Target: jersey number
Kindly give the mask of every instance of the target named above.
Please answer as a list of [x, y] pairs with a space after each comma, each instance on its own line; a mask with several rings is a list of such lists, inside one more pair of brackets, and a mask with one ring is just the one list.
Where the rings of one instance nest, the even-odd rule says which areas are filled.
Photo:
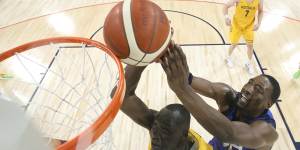
[[246, 12], [245, 17], [247, 17], [250, 11], [249, 10], [245, 10]]

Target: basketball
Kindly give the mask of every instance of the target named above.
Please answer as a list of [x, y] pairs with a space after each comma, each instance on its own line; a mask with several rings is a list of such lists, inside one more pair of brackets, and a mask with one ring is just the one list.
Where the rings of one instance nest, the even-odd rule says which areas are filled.
[[147, 65], [156, 60], [160, 55], [165, 50], [169, 43], [171, 38], [171, 31], [168, 19], [166, 15], [159, 6], [152, 2], [148, 0], [125, 0], [124, 2], [120, 2], [115, 6], [111, 10], [106, 17], [103, 29], [104, 40], [108, 47], [112, 49], [115, 55], [119, 57], [124, 63], [131, 65], [139, 66], [143, 66]]

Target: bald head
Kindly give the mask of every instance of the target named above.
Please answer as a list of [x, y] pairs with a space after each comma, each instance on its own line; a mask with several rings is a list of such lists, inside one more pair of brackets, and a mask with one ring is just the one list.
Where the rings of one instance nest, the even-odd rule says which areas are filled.
[[171, 127], [178, 128], [180, 125], [182, 129], [187, 130], [189, 129], [190, 123], [190, 114], [184, 106], [180, 104], [170, 104], [162, 109], [158, 114], [157, 118], [156, 118], [158, 121]]

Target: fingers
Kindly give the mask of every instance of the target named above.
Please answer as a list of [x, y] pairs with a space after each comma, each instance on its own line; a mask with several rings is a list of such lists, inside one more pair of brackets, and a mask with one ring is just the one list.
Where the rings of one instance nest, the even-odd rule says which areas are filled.
[[165, 55], [161, 58], [161, 62], [162, 62], [161, 64], [169, 79], [169, 77], [173, 77], [171, 76], [174, 75], [174, 71], [175, 73], [177, 68], [176, 61], [176, 57], [174, 53], [169, 50], [171, 49], [168, 49]]
[[170, 77], [176, 75], [178, 75], [178, 73], [183, 73], [185, 74], [189, 72], [189, 69], [187, 63], [186, 57], [181, 47], [173, 42], [169, 45], [169, 46], [166, 52], [162, 58], [161, 57], [162, 66], [164, 70], [167, 74]]
[[166, 54], [162, 57], [161, 58], [161, 64], [164, 71], [166, 72], [167, 76], [170, 76], [171, 72], [171, 70], [169, 66], [168, 60], [166, 55], [168, 54]]
[[185, 66], [187, 65], [186, 61], [186, 57], [182, 49], [179, 45], [173, 43], [175, 42], [172, 41], [169, 46], [168, 49], [164, 55], [164, 58], [165, 56], [167, 60], [168, 58], [169, 64], [173, 64], [174, 63], [178, 66], [183, 66], [181, 65]]
[[168, 49], [168, 58], [167, 56], [168, 67], [170, 68], [172, 75], [175, 71], [176, 73], [177, 68], [178, 68], [177, 64], [178, 58], [176, 57], [178, 57], [176, 53], [177, 52], [173, 50], [173, 51], [170, 49]]
[[177, 59], [178, 60], [176, 61], [181, 63], [180, 66], [182, 66], [186, 69], [188, 70], [187, 59], [186, 61], [186, 56], [183, 51], [181, 47], [178, 45], [174, 46], [176, 47], [176, 53], [174, 53], [178, 55]]

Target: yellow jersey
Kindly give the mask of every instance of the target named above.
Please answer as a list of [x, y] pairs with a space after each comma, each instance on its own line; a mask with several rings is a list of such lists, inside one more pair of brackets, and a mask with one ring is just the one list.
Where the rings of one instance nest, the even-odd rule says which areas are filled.
[[254, 25], [255, 17], [257, 11], [259, 6], [260, 0], [254, 0], [251, 2], [247, 2], [247, 0], [241, 0], [236, 4], [236, 8], [235, 13], [233, 18], [233, 22], [235, 26], [244, 29], [250, 27]]
[[[212, 146], [205, 142], [203, 138], [201, 136], [191, 129], [189, 129], [188, 138], [190, 141], [194, 142], [194, 144], [191, 149], [192, 150], [213, 150]], [[151, 150], [151, 144], [150, 142], [148, 149]]]

